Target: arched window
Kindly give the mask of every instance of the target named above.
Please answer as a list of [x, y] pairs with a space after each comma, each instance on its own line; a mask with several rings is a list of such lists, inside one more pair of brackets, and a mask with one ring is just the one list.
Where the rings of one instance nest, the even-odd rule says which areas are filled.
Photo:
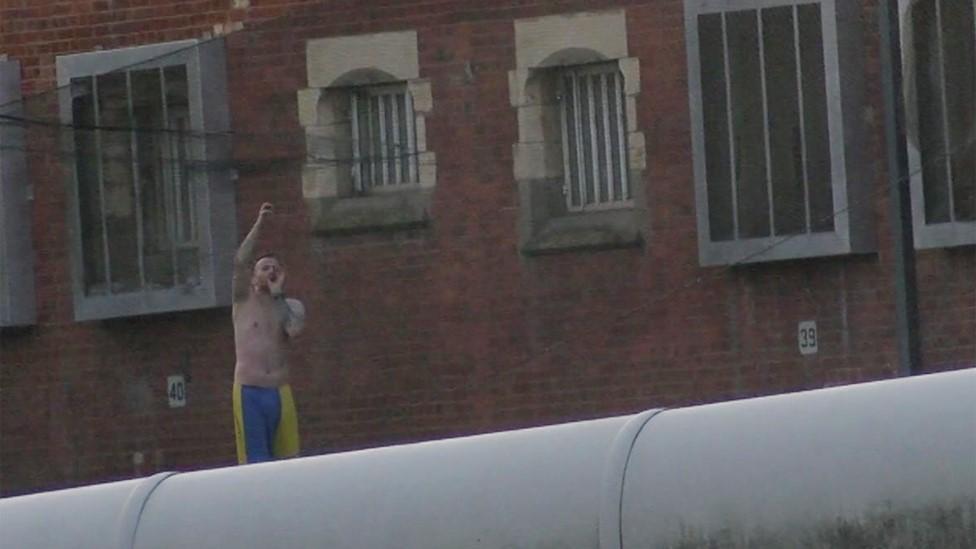
[[307, 42], [308, 87], [298, 93], [300, 120], [305, 129], [308, 159], [305, 167], [303, 188], [314, 230], [324, 233], [397, 228], [428, 223], [431, 192], [436, 182], [435, 154], [426, 149], [426, 117], [432, 109], [430, 82], [419, 77], [416, 32], [406, 31], [316, 39]]
[[576, 249], [641, 246], [645, 233], [643, 172], [645, 168], [644, 135], [637, 128], [636, 103], [640, 81], [638, 60], [627, 56], [626, 16], [624, 10], [576, 13], [516, 20], [516, 69], [510, 72], [511, 103], [517, 110], [519, 132], [514, 155], [514, 174], [520, 190], [520, 240], [523, 253], [534, 254]]

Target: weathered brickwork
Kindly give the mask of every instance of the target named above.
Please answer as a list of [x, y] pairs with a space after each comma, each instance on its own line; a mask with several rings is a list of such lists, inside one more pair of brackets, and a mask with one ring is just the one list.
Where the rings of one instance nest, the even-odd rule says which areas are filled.
[[[55, 59], [57, 55], [225, 34], [237, 185], [238, 232], [243, 237], [262, 201], [276, 203], [273, 227], [260, 247], [278, 250], [288, 268], [288, 292], [306, 301], [309, 323], [290, 355], [304, 450], [309, 454], [474, 433], [893, 377], [897, 371], [893, 252], [888, 203], [876, 2], [864, 0], [867, 100], [863, 108], [878, 247], [876, 253], [717, 268], [699, 267], [683, 6], [682, 0], [493, 1], [295, 0], [0, 0], [0, 53], [19, 61], [31, 111], [57, 116]], [[34, 327], [3, 331], [0, 343], [0, 494], [5, 495], [148, 474], [156, 471], [221, 466], [235, 461], [230, 386], [234, 360], [230, 312], [227, 308], [104, 321], [74, 321], [64, 172], [44, 148], [58, 148], [44, 135], [33, 137], [27, 161], [33, 192], [32, 210], [38, 320]], [[519, 140], [517, 114], [510, 100], [509, 74], [516, 66], [514, 19], [601, 9], [625, 10], [628, 56], [641, 60], [637, 115], [646, 143], [644, 243], [639, 247], [526, 256], [519, 251], [519, 194], [513, 174], [513, 144]], [[403, 30], [417, 32], [420, 77], [430, 80], [434, 106], [426, 119], [427, 150], [437, 153], [437, 173], [429, 226], [405, 230], [322, 236], [311, 231], [301, 184], [305, 133], [298, 116], [297, 91], [308, 87], [306, 45], [308, 39]], [[917, 253], [923, 372], [976, 365], [976, 251], [972, 246]], [[815, 319], [820, 332], [818, 354], [802, 356], [797, 349], [797, 322]], [[165, 379], [176, 372], [189, 376], [187, 407], [168, 408]]]

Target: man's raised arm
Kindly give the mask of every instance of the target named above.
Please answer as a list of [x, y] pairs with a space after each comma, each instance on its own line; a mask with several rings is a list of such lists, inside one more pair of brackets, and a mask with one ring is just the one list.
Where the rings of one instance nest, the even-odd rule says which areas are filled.
[[235, 302], [243, 301], [249, 296], [253, 265], [254, 248], [264, 220], [273, 213], [273, 206], [269, 203], [264, 203], [260, 209], [258, 217], [253, 226], [241, 244], [235, 256], [233, 280], [233, 298]]

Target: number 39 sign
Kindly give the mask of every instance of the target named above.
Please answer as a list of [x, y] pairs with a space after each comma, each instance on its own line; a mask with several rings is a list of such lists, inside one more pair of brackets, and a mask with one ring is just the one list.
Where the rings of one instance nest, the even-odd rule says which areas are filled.
[[803, 355], [817, 354], [818, 350], [818, 337], [816, 321], [804, 321], [799, 323], [798, 328], [798, 344], [800, 353]]
[[183, 375], [175, 375], [167, 377], [167, 392], [169, 403], [169, 407], [173, 408], [180, 407], [184, 407], [186, 404], [186, 383]]

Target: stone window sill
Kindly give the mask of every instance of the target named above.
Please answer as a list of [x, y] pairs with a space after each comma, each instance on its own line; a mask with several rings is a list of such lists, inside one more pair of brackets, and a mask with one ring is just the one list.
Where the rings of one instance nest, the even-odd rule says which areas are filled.
[[331, 234], [399, 230], [427, 225], [430, 220], [431, 189], [415, 187], [408, 189], [378, 193], [366, 196], [346, 197], [306, 197], [306, 202], [313, 231], [319, 234]]
[[569, 214], [547, 219], [523, 245], [522, 252], [527, 255], [539, 255], [584, 250], [638, 247], [643, 244], [643, 237], [640, 230], [636, 209], [630, 208]]

